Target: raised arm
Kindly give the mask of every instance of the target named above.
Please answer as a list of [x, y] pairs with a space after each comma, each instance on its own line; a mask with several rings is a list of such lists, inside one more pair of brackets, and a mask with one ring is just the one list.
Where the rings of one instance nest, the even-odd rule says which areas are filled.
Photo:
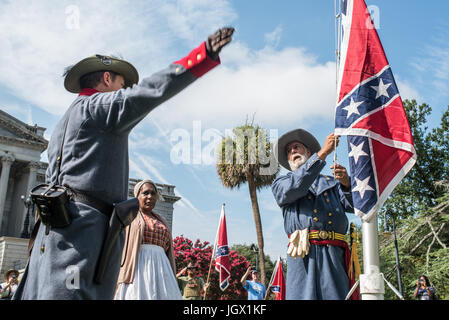
[[297, 170], [278, 177], [274, 180], [271, 186], [273, 194], [279, 206], [288, 205], [286, 204], [292, 203], [303, 197], [307, 194], [309, 188], [320, 173], [326, 163], [320, 159], [317, 154], [313, 154], [306, 162], [306, 163]]
[[220, 64], [219, 53], [222, 48], [231, 41], [231, 37], [234, 30], [233, 28], [224, 28], [219, 30], [220, 32], [218, 38], [212, 35], [198, 47], [191, 51], [188, 55], [181, 59], [172, 63], [166, 68], [144, 79], [138, 84], [130, 88], [93, 95], [88, 101], [88, 111], [96, 124], [105, 130], [112, 130], [119, 133], [127, 133], [145, 117], [149, 112], [181, 91], [200, 77]]
[[252, 266], [248, 267], [248, 268], [245, 273], [242, 277], [240, 281], [242, 285], [244, 285], [247, 278], [250, 272], [251, 272]]

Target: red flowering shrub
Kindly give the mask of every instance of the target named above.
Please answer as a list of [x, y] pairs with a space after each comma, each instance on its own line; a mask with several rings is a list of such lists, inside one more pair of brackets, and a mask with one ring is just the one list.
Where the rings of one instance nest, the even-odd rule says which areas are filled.
[[[213, 260], [209, 280], [210, 285], [207, 291], [206, 300], [222, 300], [247, 299], [247, 293], [241, 284], [240, 280], [251, 263], [245, 257], [238, 254], [235, 250], [231, 250], [229, 255], [231, 266], [231, 275], [229, 285], [225, 291], [221, 291], [219, 287], [219, 279], [218, 272], [214, 269], [215, 265]], [[208, 241], [201, 242], [198, 238], [194, 244], [190, 239], [186, 238], [181, 235], [173, 239], [176, 267], [178, 272], [185, 267], [191, 262], [198, 266], [197, 275], [203, 278], [206, 283], [207, 280], [213, 247]]]

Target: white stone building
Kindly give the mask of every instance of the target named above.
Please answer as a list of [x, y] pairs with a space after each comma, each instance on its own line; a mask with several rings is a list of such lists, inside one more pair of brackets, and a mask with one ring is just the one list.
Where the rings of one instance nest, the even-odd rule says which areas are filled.
[[[34, 216], [33, 207], [30, 201], [26, 202], [30, 191], [34, 186], [45, 181], [45, 172], [48, 164], [40, 161], [41, 153], [45, 151], [49, 142], [42, 136], [46, 129], [36, 125], [32, 126], [26, 124], [0, 109], [0, 236], [0, 283], [3, 282], [4, 273], [9, 269], [21, 269], [26, 266], [28, 239], [34, 224]], [[173, 219], [173, 204], [181, 198], [174, 194], [175, 185], [157, 184], [157, 187], [161, 189], [164, 200], [157, 203], [154, 210], [163, 216], [171, 228]], [[133, 197], [133, 188], [140, 179], [129, 179], [129, 196]], [[143, 179], [152, 177], [141, 177]]]

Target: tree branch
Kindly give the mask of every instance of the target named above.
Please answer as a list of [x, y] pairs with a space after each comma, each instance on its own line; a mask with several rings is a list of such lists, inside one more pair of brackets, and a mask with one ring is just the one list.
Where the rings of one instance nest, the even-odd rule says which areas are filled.
[[409, 242], [411, 238], [415, 235], [418, 229], [422, 227], [422, 226], [426, 224], [426, 222], [425, 222], [418, 224], [411, 232], [407, 232], [408, 236], [406, 238], [404, 235], [404, 240], [407, 242]]
[[426, 240], [432, 235], [432, 232], [430, 232], [410, 251], [410, 254], [413, 254], [415, 250], [417, 250], [425, 241]]
[[431, 247], [432, 247], [435, 241], [435, 237], [436, 239], [435, 235], [432, 240], [432, 241], [428, 247], [426, 254], [426, 273], [429, 274], [429, 259]]
[[441, 246], [445, 249], [446, 249], [446, 245], [443, 243], [441, 241], [438, 236], [439, 231], [440, 232], [442, 228], [445, 224], [445, 223], [442, 224], [439, 229], [438, 233], [436, 233], [431, 223], [430, 224], [430, 220], [427, 220], [428, 225], [429, 225], [431, 230], [434, 235], [434, 240], [436, 237], [436, 239]]
[[[412, 254], [433, 234], [435, 235], [434, 231], [432, 231], [426, 235], [410, 252], [410, 254]], [[436, 234], [437, 235], [439, 234], [445, 225], [445, 223], [442, 223], [442, 224], [437, 231]], [[446, 246], [443, 247], [446, 248]]]

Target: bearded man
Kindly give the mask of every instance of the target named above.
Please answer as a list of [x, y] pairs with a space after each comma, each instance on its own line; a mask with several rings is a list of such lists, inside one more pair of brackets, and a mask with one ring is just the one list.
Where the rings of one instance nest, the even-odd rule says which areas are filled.
[[333, 171], [334, 177], [322, 175], [321, 171], [326, 166], [326, 157], [331, 154], [338, 143], [339, 137], [332, 134], [328, 135], [322, 148], [313, 135], [301, 128], [288, 132], [279, 138], [275, 149], [279, 163], [290, 172], [275, 179], [272, 184], [272, 191], [277, 202], [282, 210], [284, 221], [284, 228], [290, 240], [287, 252], [286, 300], [337, 300], [344, 299], [349, 290], [349, 282], [346, 263], [349, 256], [349, 249], [343, 237], [348, 228], [348, 221], [345, 212], [353, 212], [353, 207], [350, 186], [350, 178], [345, 168], [337, 164], [330, 167]]

